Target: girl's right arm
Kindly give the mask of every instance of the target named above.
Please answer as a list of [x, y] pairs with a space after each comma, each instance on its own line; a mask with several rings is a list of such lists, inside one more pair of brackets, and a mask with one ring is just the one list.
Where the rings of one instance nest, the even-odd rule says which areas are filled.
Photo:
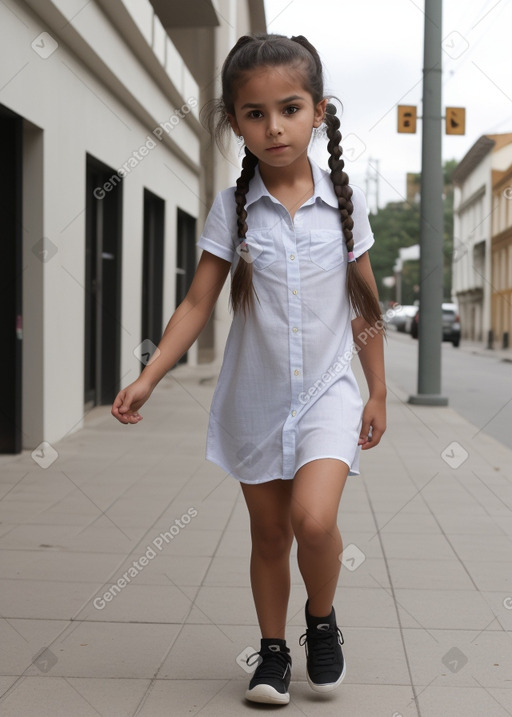
[[186, 352], [196, 340], [209, 319], [231, 266], [230, 262], [219, 258], [207, 251], [203, 251], [190, 288], [185, 298], [173, 314], [165, 330], [157, 349], [137, 380], [119, 392], [112, 406], [112, 415], [123, 424], [134, 424], [143, 419], [138, 411], [147, 400], [158, 383]]

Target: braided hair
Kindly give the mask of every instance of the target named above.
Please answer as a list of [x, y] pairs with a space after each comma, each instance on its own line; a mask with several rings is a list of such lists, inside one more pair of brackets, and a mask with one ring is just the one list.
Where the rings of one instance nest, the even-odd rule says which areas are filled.
[[[241, 250], [239, 254], [242, 260], [242, 252], [250, 251], [245, 241], [247, 232], [247, 211], [245, 207], [246, 199], [250, 181], [254, 175], [258, 160], [256, 156], [246, 147], [242, 165], [242, 172], [236, 183], [235, 198], [236, 206], [238, 237], [240, 241], [239, 246]], [[252, 261], [240, 260], [234, 273], [231, 284], [231, 302], [234, 312], [241, 308], [245, 314], [252, 306], [253, 293], [256, 294], [252, 280]]]
[[363, 316], [370, 325], [383, 326], [380, 306], [371, 288], [357, 268], [356, 259], [354, 255], [354, 245], [353, 232], [354, 222], [352, 217], [353, 209], [352, 197], [353, 191], [349, 184], [348, 174], [344, 170], [344, 162], [342, 155], [340, 126], [340, 122], [336, 114], [336, 108], [333, 104], [329, 103], [326, 108], [324, 119], [327, 129], [330, 176], [338, 202], [342, 228], [347, 250], [348, 263], [347, 268], [347, 291], [352, 307], [357, 314]]
[[[300, 67], [305, 89], [311, 94], [315, 106], [324, 99], [323, 70], [320, 58], [314, 46], [302, 35], [289, 38], [283, 35], [271, 34], [252, 34], [241, 37], [227, 56], [222, 69], [222, 96], [205, 107], [202, 114], [208, 128], [223, 151], [222, 138], [232, 129], [227, 115], [235, 116], [234, 103], [237, 87], [244, 74], [252, 71], [257, 67], [287, 66]], [[375, 294], [358, 270], [354, 255], [352, 191], [342, 157], [340, 125], [334, 104], [327, 104], [324, 120], [327, 129], [330, 175], [334, 190], [338, 200], [342, 230], [347, 250], [348, 261], [347, 274], [347, 292], [353, 309], [371, 325], [382, 326], [380, 307]], [[251, 309], [255, 292], [252, 279], [252, 263], [250, 259], [250, 250], [246, 243], [247, 226], [246, 195], [258, 162], [257, 158], [246, 146], [241, 174], [236, 183], [235, 196], [240, 257], [247, 260], [239, 260], [231, 282], [231, 302], [234, 313], [241, 309], [244, 314]]]

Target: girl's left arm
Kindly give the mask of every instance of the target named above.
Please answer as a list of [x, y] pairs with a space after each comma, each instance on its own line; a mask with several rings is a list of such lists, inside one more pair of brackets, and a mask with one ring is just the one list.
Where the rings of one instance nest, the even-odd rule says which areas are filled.
[[[386, 397], [387, 393], [385, 378], [383, 338], [382, 333], [368, 324], [364, 318], [358, 317], [352, 321], [353, 335], [369, 390], [369, 398], [364, 408], [360, 436], [358, 444], [362, 446], [362, 450], [371, 449], [379, 443], [386, 428]], [[367, 251], [357, 259], [357, 268], [374, 292], [378, 300], [378, 291]]]

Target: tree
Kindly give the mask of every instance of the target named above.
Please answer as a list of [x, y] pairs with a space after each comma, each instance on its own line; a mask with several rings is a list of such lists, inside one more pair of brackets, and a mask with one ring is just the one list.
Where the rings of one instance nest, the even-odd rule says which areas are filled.
[[[420, 205], [418, 201], [390, 202], [376, 214], [370, 214], [370, 222], [377, 241], [371, 251], [371, 260], [380, 295], [383, 301], [396, 300], [395, 290], [384, 287], [383, 279], [394, 274], [393, 268], [401, 248], [418, 244], [420, 240]], [[457, 160], [449, 160], [443, 164], [444, 192], [444, 251], [443, 288], [444, 300], [451, 300], [452, 255], [453, 251], [453, 186], [451, 180], [452, 172], [458, 164]], [[419, 298], [419, 261], [409, 261], [404, 263], [402, 274], [402, 304], [411, 304]], [[420, 175], [415, 175], [409, 180], [419, 185]]]

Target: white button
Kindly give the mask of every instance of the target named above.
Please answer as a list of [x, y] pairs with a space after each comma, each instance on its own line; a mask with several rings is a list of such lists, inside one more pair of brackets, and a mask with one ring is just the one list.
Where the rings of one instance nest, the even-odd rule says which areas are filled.
[[290, 257], [291, 260], [293, 261], [295, 259], [295, 255], [291, 254]]
[[293, 410], [291, 413], [292, 417], [295, 417], [297, 412], [295, 411], [297, 410]]
[[297, 295], [298, 293], [298, 291], [297, 290], [293, 290], [293, 295]]
[[295, 370], [294, 373], [295, 376], [298, 376], [300, 372], [298, 371], [300, 370]]
[[292, 331], [295, 333], [299, 332], [298, 331], [298, 328], [297, 327], [293, 327]]

